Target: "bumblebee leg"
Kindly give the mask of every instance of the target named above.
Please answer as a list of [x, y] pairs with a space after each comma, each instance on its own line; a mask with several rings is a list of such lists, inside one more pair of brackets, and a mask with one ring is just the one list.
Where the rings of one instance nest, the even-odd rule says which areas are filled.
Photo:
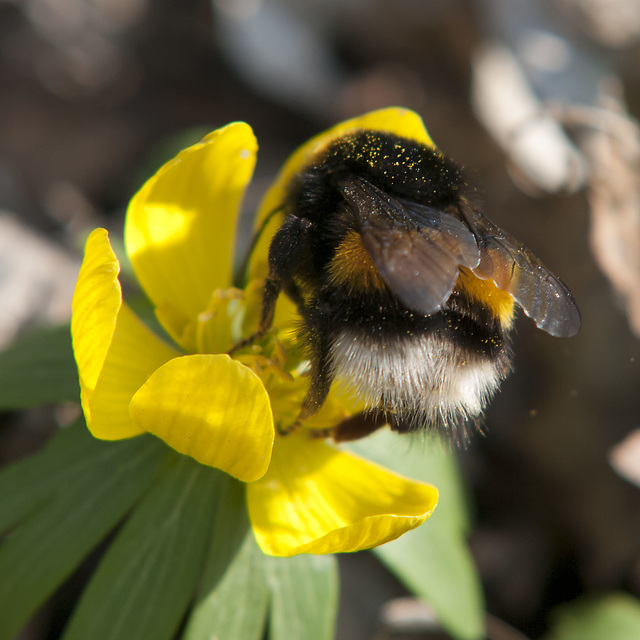
[[270, 274], [265, 281], [260, 318], [257, 332], [258, 336], [263, 336], [271, 326], [273, 321], [277, 299], [282, 289], [282, 283], [281, 279]]
[[309, 429], [309, 436], [314, 439], [319, 439], [331, 437], [336, 443], [352, 441], [365, 437], [382, 427], [390, 423], [383, 411], [365, 411], [354, 415], [342, 421], [334, 427], [325, 429]]
[[312, 355], [311, 360], [313, 364], [310, 374], [311, 380], [309, 389], [304, 400], [299, 420], [305, 419], [316, 413], [325, 401], [334, 378], [334, 370], [330, 329], [331, 317], [329, 311], [321, 301], [316, 299], [311, 301], [304, 310], [307, 330], [305, 337]]
[[303, 425], [301, 419], [296, 419], [293, 423], [287, 426], [281, 426], [277, 428], [277, 431], [280, 436], [285, 436], [295, 432]]
[[305, 245], [305, 236], [311, 225], [308, 220], [294, 216], [290, 216], [275, 234], [270, 246], [268, 259], [269, 267], [269, 273], [265, 281], [260, 318], [258, 328], [252, 335], [234, 345], [229, 352], [231, 354], [238, 350], [251, 344], [262, 337], [272, 326], [278, 296], [283, 289], [299, 307], [302, 303], [302, 296], [292, 277], [299, 257]]
[[260, 318], [257, 330], [249, 336], [233, 345], [229, 352], [230, 355], [239, 350], [250, 345], [264, 336], [272, 325], [275, 308], [278, 296], [282, 288], [281, 280], [268, 276], [265, 281]]
[[306, 237], [311, 226], [310, 222], [305, 218], [290, 215], [274, 236], [270, 245], [268, 258], [269, 272], [265, 285], [260, 323], [258, 331], [264, 334], [272, 325], [278, 295], [283, 288], [299, 307], [302, 303], [302, 296], [293, 278], [295, 272], [301, 256], [306, 249], [307, 242]]
[[300, 314], [303, 315], [303, 311], [305, 303], [304, 297], [302, 292], [299, 286], [293, 281], [290, 281], [283, 289], [286, 294], [290, 299], [297, 307]]

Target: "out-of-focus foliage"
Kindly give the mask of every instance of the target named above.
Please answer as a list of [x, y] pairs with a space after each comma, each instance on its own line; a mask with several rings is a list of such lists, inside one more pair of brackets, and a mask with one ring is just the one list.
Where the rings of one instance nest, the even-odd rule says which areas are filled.
[[556, 620], [555, 626], [547, 640], [626, 640], [634, 640], [640, 637], [640, 601], [626, 594], [616, 593], [604, 597], [583, 599], [571, 604], [561, 607], [555, 616]]

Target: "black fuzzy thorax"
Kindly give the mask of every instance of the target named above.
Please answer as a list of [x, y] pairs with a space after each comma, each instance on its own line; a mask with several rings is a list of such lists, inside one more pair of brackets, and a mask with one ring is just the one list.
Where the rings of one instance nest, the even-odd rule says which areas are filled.
[[457, 202], [464, 184], [462, 173], [455, 163], [435, 149], [405, 138], [378, 131], [359, 130], [331, 142], [314, 162], [299, 172], [293, 180], [284, 198], [284, 211], [303, 215], [316, 227], [309, 247], [313, 256], [313, 266], [307, 265], [319, 275], [334, 256], [336, 248], [346, 233], [355, 227], [353, 218], [345, 208], [343, 197], [338, 187], [340, 181], [355, 177], [364, 179], [390, 196], [443, 209]]

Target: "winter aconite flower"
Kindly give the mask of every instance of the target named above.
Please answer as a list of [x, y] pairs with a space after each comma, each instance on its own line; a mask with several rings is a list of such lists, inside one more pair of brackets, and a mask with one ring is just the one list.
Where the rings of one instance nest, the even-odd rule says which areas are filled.
[[[134, 314], [123, 298], [119, 277], [120, 266], [104, 229], [96, 229], [89, 238], [73, 301], [72, 336], [81, 384], [82, 404], [88, 427], [95, 437], [107, 440], [130, 438], [148, 432], [162, 439], [173, 449], [245, 482], [248, 512], [258, 544], [267, 554], [328, 553], [360, 550], [384, 543], [423, 523], [437, 505], [437, 489], [404, 478], [310, 436], [312, 428], [327, 428], [349, 415], [349, 408], [337, 398], [330, 398], [321, 411], [295, 433], [279, 436], [279, 429], [294, 424], [308, 385], [303, 357], [295, 339], [295, 310], [284, 298], [279, 304], [273, 331], [258, 343], [228, 355], [232, 347], [255, 330], [260, 304], [260, 288], [265, 272], [269, 227], [254, 249], [249, 267], [250, 281], [244, 290], [232, 288], [236, 222], [244, 191], [252, 176], [258, 146], [248, 124], [234, 123], [215, 131], [162, 167], [131, 200], [125, 224], [125, 248], [138, 280], [151, 302], [166, 336], [156, 334]], [[279, 206], [284, 180], [303, 165], [308, 154], [343, 131], [364, 126], [386, 130], [423, 140], [428, 137], [417, 115], [403, 110], [391, 108], [343, 123], [303, 145], [285, 165], [278, 180], [265, 197], [259, 220]]]

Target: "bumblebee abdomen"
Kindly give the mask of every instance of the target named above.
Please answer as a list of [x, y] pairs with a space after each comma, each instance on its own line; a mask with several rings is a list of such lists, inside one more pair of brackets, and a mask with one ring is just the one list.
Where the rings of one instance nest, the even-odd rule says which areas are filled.
[[461, 349], [454, 337], [441, 332], [428, 332], [383, 339], [346, 329], [336, 335], [332, 348], [333, 365], [337, 384], [363, 400], [367, 409], [383, 411], [393, 423], [397, 431], [411, 431], [422, 428], [439, 428], [457, 430], [470, 420], [479, 417], [509, 371], [509, 359], [506, 353], [494, 358], [483, 356]]
[[329, 338], [326, 343], [329, 357], [323, 362], [324, 371], [315, 370], [315, 375], [327, 376], [352, 395], [362, 400], [368, 409], [380, 412], [391, 420], [397, 431], [410, 431], [422, 428], [444, 428], [457, 431], [469, 420], [479, 417], [510, 369], [511, 355], [507, 329], [491, 312], [457, 290], [441, 311], [426, 316], [404, 307], [387, 289], [367, 291], [362, 287], [348, 291], [344, 285], [333, 289], [326, 289], [312, 305], [320, 311], [307, 317], [307, 331], [317, 329]]
[[460, 267], [455, 289], [470, 300], [488, 310], [491, 315], [496, 318], [504, 329], [510, 329], [514, 323], [516, 307], [515, 301], [509, 293], [501, 290], [489, 279], [481, 279], [476, 276], [468, 269]]

